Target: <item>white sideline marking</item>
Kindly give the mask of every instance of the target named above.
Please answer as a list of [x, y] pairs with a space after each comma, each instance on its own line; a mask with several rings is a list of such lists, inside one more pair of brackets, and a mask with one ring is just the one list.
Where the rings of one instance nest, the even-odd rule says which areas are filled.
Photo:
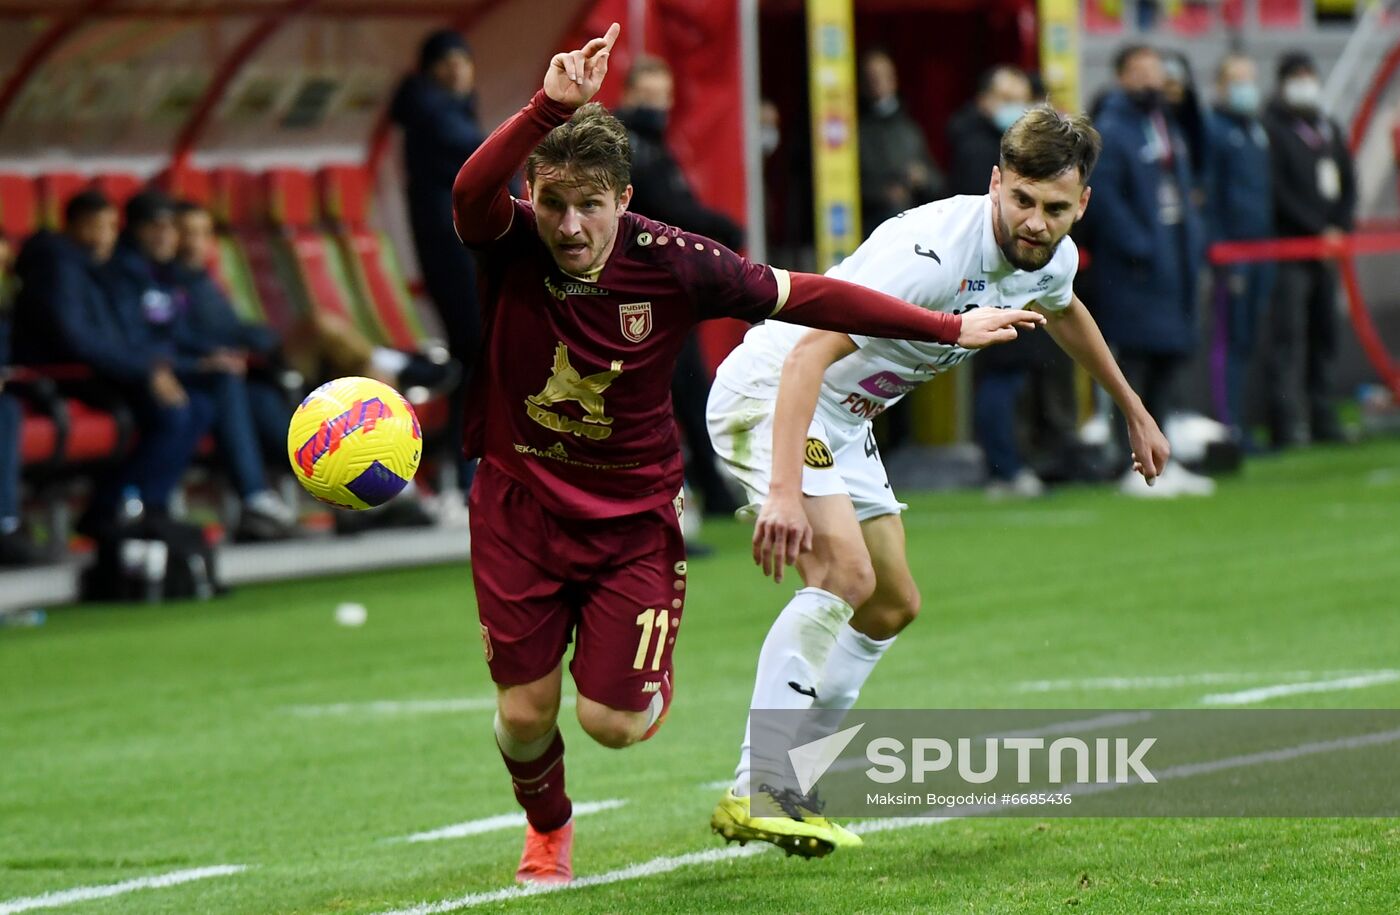
[[105, 885], [82, 887], [0, 902], [0, 915], [11, 915], [36, 909], [53, 908], [80, 902], [111, 897], [143, 889], [165, 888], [203, 879], [240, 873], [248, 869], [245, 865], [219, 865], [199, 868], [182, 870]]
[[[495, 710], [497, 701], [495, 696], [489, 697], [465, 697], [441, 699], [401, 700], [383, 700], [364, 702], [351, 702], [316, 705], [295, 705], [285, 707], [286, 711], [297, 716], [312, 717], [363, 715], [384, 716], [452, 713]], [[561, 707], [571, 707], [576, 701], [574, 696], [562, 696]]]
[[1164, 688], [1199, 685], [1226, 685], [1276, 679], [1291, 681], [1385, 672], [1391, 671], [1352, 671], [1323, 672], [1305, 671], [1275, 672], [1214, 672], [1169, 676], [1115, 677], [1026, 681], [1015, 685], [1018, 692], [1049, 692], [1103, 689], [1108, 690], [1122, 690]]
[[605, 873], [578, 878], [568, 885], [539, 885], [528, 887], [517, 886], [467, 895], [434, 903], [421, 903], [413, 907], [385, 912], [380, 915], [437, 915], [462, 909], [524, 897], [613, 883], [663, 874], [686, 867], [759, 854], [774, 849], [765, 843], [754, 843], [750, 845], [720, 848], [669, 857], [660, 857]]
[[1308, 682], [1281, 684], [1230, 693], [1211, 694], [1201, 698], [1201, 703], [1208, 705], [1241, 705], [1258, 703], [1278, 697], [1355, 689], [1400, 681], [1400, 671], [1379, 671], [1368, 674]]
[[[379, 915], [434, 915], [523, 897], [614, 883], [667, 873], [686, 867], [746, 857], [773, 850], [767, 843], [754, 842], [746, 846], [731, 846], [676, 856], [658, 858], [601, 874], [579, 878], [564, 886], [510, 887], [384, 912]], [[1396, 729], [1203, 762], [1174, 766], [1155, 773], [1159, 781], [1193, 776], [1265, 763], [1284, 761], [1310, 755], [1400, 741], [1400, 729]], [[909, 828], [939, 825], [953, 820], [986, 814], [996, 809], [989, 804], [948, 809], [947, 815], [932, 817], [907, 817], [860, 821], [848, 827], [863, 835]], [[1075, 795], [1096, 794], [1142, 784], [1135, 781], [1076, 787]]]
[[[526, 820], [523, 813], [510, 813], [459, 823], [433, 830], [387, 840], [393, 842], [416, 843], [460, 838], [500, 830], [524, 827]], [[625, 806], [629, 801], [622, 799], [610, 799], [601, 801], [573, 804], [573, 816], [578, 817]]]

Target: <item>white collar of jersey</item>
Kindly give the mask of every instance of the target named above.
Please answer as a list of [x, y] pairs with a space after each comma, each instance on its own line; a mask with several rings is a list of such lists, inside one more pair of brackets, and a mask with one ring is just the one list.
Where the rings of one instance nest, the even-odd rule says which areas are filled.
[[995, 238], [994, 222], [995, 218], [990, 192], [984, 199], [984, 218], [982, 222], [982, 268], [984, 273], [991, 275], [1005, 275], [1015, 272], [1016, 268], [1006, 259]]

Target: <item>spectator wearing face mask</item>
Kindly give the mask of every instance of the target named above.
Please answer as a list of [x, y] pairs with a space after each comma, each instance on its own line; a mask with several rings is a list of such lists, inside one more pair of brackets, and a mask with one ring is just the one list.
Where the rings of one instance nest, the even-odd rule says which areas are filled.
[[[1167, 418], [1177, 406], [1181, 371], [1195, 350], [1197, 279], [1203, 260], [1203, 232], [1199, 214], [1190, 197], [1193, 178], [1187, 147], [1177, 126], [1165, 110], [1163, 61], [1153, 48], [1136, 44], [1120, 50], [1114, 62], [1119, 86], [1104, 98], [1096, 123], [1103, 139], [1103, 152], [1093, 177], [1093, 203], [1085, 215], [1095, 220], [1091, 308], [1133, 389], [1139, 391], [1153, 417]], [[1124, 471], [1122, 489], [1126, 494], [1152, 497], [1213, 492], [1213, 482], [1172, 462], [1151, 489], [1132, 471], [1125, 427], [1120, 419], [1115, 425]]]
[[1188, 152], [1193, 178], [1197, 183], [1193, 189], [1199, 207], [1204, 201], [1203, 187], [1209, 153], [1209, 135], [1205, 105], [1195, 84], [1189, 60], [1179, 51], [1163, 52], [1163, 94], [1164, 110], [1180, 131]]
[[[1205, 215], [1209, 239], [1213, 242], [1258, 240], [1273, 237], [1274, 227], [1269, 137], [1260, 120], [1262, 100], [1253, 59], [1237, 51], [1224, 57], [1217, 72], [1216, 103], [1208, 117], [1210, 148]], [[1223, 403], [1219, 405], [1219, 419], [1233, 428], [1238, 441], [1248, 449], [1245, 388], [1259, 323], [1264, 315], [1273, 289], [1275, 268], [1269, 261], [1218, 266], [1214, 273], [1214, 297], [1217, 332], [1224, 349]]]
[[[1353, 164], [1342, 129], [1321, 108], [1321, 84], [1313, 60], [1304, 52], [1290, 52], [1281, 59], [1278, 70], [1278, 90], [1263, 116], [1271, 146], [1273, 200], [1278, 234], [1285, 237], [1318, 236], [1335, 239], [1351, 230], [1357, 198]], [[1329, 260], [1280, 262], [1272, 319], [1271, 349], [1267, 363], [1272, 443], [1279, 448], [1311, 441], [1338, 441], [1344, 437], [1335, 409], [1335, 367], [1339, 332], [1335, 298], [1337, 277]]]
[[1032, 98], [1031, 81], [1021, 69], [1008, 65], [999, 65], [984, 72], [979, 78], [975, 97], [950, 118], [946, 132], [951, 152], [947, 190], [950, 195], [979, 195], [987, 192], [992, 167], [998, 163], [1001, 135], [1027, 110]]
[[[699, 202], [664, 137], [674, 99], [672, 74], [666, 62], [654, 57], [641, 57], [634, 62], [626, 79], [624, 97], [616, 115], [627, 129], [632, 158], [631, 179], [633, 190], [630, 210], [684, 230], [709, 237], [734, 250], [744, 247], [744, 230], [726, 215]], [[672, 387], [676, 415], [688, 449], [685, 480], [699, 491], [703, 509], [706, 515], [731, 515], [740, 507], [720, 474], [706, 424], [705, 411], [710, 382], [695, 332], [690, 333], [678, 357]]]

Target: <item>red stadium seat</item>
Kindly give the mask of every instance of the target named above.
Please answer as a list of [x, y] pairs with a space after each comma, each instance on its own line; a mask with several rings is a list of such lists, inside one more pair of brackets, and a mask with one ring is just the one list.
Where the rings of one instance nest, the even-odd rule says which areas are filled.
[[25, 175], [3, 174], [0, 178], [0, 229], [15, 245], [38, 228], [38, 209], [36, 192], [33, 181]]
[[283, 281], [308, 313], [312, 311], [346, 321], [368, 337], [373, 343], [383, 343], [383, 332], [362, 306], [348, 278], [344, 261], [334, 246], [318, 226], [314, 178], [308, 173], [293, 169], [271, 169], [261, 177], [269, 222], [277, 229], [284, 257], [280, 265]]
[[32, 414], [27, 411], [21, 423], [20, 442], [20, 457], [22, 466], [30, 466], [53, 461], [59, 446], [59, 431], [56, 423], [50, 417]]
[[144, 183], [138, 176], [128, 173], [104, 173], [94, 177], [91, 182], [92, 187], [102, 192], [118, 208], [124, 207], [127, 201], [142, 189]]
[[216, 222], [226, 231], [232, 247], [221, 244], [221, 256], [227, 256], [229, 270], [219, 270], [245, 319], [255, 319], [260, 314], [274, 329], [285, 333], [295, 324], [299, 310], [279, 274], [279, 252], [263, 221], [258, 179], [251, 173], [236, 168], [219, 168], [209, 172], [209, 205]]
[[351, 166], [331, 166], [322, 169], [317, 175], [325, 215], [333, 225], [337, 242], [361, 296], [373, 309], [384, 331], [387, 344], [405, 352], [419, 349], [423, 334], [411, 297], [393, 256], [392, 246], [368, 225], [370, 178], [363, 169]]
[[205, 207], [210, 207], [213, 196], [213, 185], [210, 173], [206, 171], [189, 167], [178, 169], [166, 169], [157, 174], [152, 180], [153, 184], [175, 198], [192, 202]]
[[36, 183], [41, 210], [40, 221], [44, 228], [61, 229], [63, 224], [63, 212], [69, 200], [88, 185], [87, 179], [80, 174], [69, 172], [54, 172], [41, 175], [36, 179]]

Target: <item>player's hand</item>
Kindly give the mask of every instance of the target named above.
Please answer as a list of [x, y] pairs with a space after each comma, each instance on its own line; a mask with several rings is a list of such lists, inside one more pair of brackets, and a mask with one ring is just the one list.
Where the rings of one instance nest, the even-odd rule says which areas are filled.
[[970, 349], [978, 349], [1016, 339], [1019, 330], [1032, 330], [1045, 324], [1045, 316], [1032, 311], [986, 308], [976, 308], [962, 314], [961, 332], [958, 341], [959, 346]]
[[753, 540], [753, 557], [756, 564], [761, 566], [765, 577], [772, 576], [777, 583], [782, 581], [785, 566], [793, 564], [801, 553], [812, 549], [813, 532], [799, 498], [772, 494], [763, 505], [756, 523]]
[[581, 50], [556, 54], [552, 59], [544, 79], [543, 88], [547, 96], [557, 102], [576, 108], [585, 104], [597, 93], [607, 72], [610, 51], [620, 31], [619, 23], [613, 22], [604, 37], [591, 39]]
[[1167, 439], [1151, 416], [1144, 411], [1141, 415], [1130, 419], [1128, 423], [1129, 442], [1132, 453], [1134, 471], [1141, 474], [1150, 486], [1163, 471], [1170, 456], [1170, 446]]

